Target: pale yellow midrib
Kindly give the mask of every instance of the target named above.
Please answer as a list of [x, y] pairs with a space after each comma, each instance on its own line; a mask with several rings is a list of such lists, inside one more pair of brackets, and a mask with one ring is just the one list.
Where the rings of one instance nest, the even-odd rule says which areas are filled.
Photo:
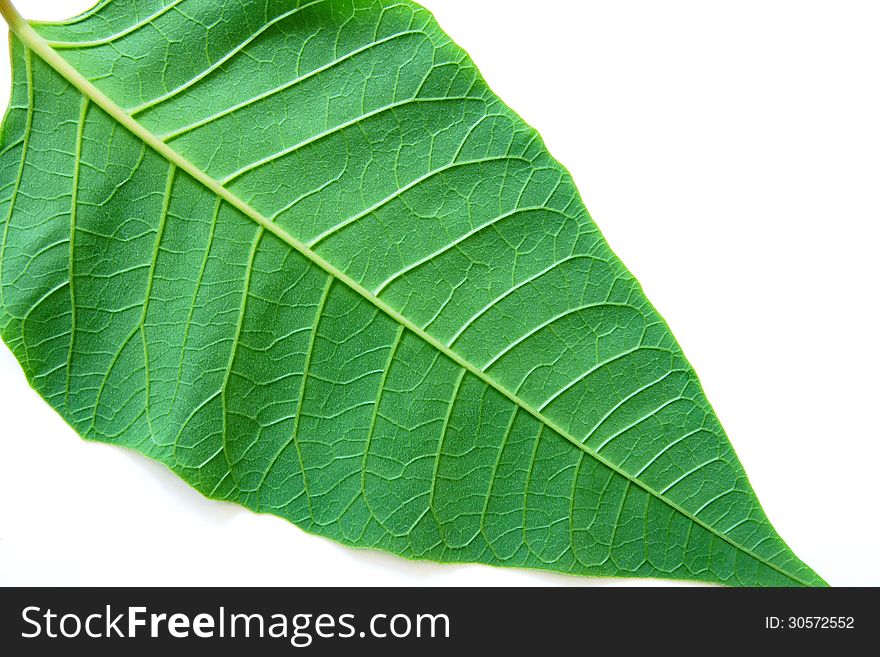
[[714, 535], [761, 563], [801, 585], [810, 586], [807, 582], [754, 553], [687, 511], [589, 448], [525, 401], [495, 381], [488, 375], [406, 318], [359, 283], [311, 250], [307, 245], [264, 216], [182, 155], [159, 139], [127, 113], [57, 53], [21, 16], [8, 0], [0, 0], [0, 10], [12, 30], [28, 48], [37, 54], [66, 80], [123, 126], [172, 164], [185, 171], [214, 193], [261, 226], [298, 251], [313, 263], [354, 290], [401, 325], [423, 339], [459, 365], [473, 374], [582, 451]]

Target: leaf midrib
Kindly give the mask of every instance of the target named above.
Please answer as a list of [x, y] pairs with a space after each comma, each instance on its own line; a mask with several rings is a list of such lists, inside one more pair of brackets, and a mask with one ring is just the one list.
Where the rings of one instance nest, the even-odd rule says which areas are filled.
[[793, 581], [805, 586], [810, 584], [750, 550], [687, 511], [637, 478], [595, 452], [527, 402], [497, 382], [490, 376], [412, 322], [355, 280], [310, 249], [306, 244], [273, 222], [144, 127], [80, 73], [25, 21], [8, 0], [0, 0], [0, 11], [17, 37], [67, 81], [119, 123], [173, 165], [186, 172], [218, 196], [296, 250], [314, 264], [355, 291], [399, 324], [417, 335], [459, 365], [493, 388], [586, 454], [626, 479], [731, 546]]

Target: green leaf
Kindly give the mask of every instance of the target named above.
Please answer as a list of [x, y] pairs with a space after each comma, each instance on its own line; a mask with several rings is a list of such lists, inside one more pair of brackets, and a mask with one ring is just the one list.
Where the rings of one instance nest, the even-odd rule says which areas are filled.
[[693, 371], [668, 328], [597, 231], [569, 175], [548, 153], [537, 134], [491, 92], [466, 54], [441, 31], [429, 13], [409, 0], [249, 0], [222, 5], [208, 0], [114, 0], [66, 23], [28, 25], [2, 0], [0, 8], [13, 30], [13, 94], [0, 145], [0, 330], [35, 388], [83, 437], [135, 449], [165, 464], [202, 493], [286, 518], [304, 529], [348, 544], [379, 548], [412, 558], [536, 568], [576, 574], [684, 578], [742, 585], [824, 585], [773, 531]]

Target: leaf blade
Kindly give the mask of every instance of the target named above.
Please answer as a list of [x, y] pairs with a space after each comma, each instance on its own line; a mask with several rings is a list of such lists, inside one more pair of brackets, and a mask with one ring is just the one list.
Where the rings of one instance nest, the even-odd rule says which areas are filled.
[[[230, 246], [212, 258], [210, 245], [199, 260], [205, 268], [209, 262], [229, 259], [243, 272], [238, 311], [224, 306], [222, 311], [236, 316], [226, 367], [216, 396], [206, 396], [172, 427], [181, 424], [171, 455], [157, 456], [202, 490], [213, 496], [234, 498], [256, 509], [279, 508], [277, 500], [263, 489], [264, 485], [302, 489], [279, 513], [308, 528], [330, 534], [330, 516], [321, 516], [328, 524], [317, 523], [308, 480], [320, 481], [323, 467], [311, 466], [295, 438], [299, 430], [309, 377], [309, 371], [324, 306], [330, 300], [331, 280], [339, 280], [375, 313], [382, 313], [398, 327], [395, 342], [370, 348], [390, 354], [381, 374], [364, 444], [361, 471], [361, 497], [347, 490], [334, 514], [357, 513], [347, 527], [334, 529], [344, 540], [358, 544], [375, 544], [412, 556], [462, 560], [487, 560], [482, 556], [491, 552], [499, 562], [577, 572], [653, 574], [704, 577], [725, 581], [749, 575], [756, 582], [822, 583], [789, 552], [767, 523], [693, 373], [659, 316], [643, 297], [637, 283], [610, 252], [583, 207], [566, 172], [543, 149], [536, 134], [490, 93], [472, 65], [423, 12], [413, 4], [362, 3], [358, 8], [368, 13], [374, 8], [379, 18], [370, 43], [376, 42], [386, 8], [410, 11], [410, 25], [417, 21], [431, 45], [433, 58], [445, 56], [460, 67], [446, 89], [444, 109], [427, 110], [420, 103], [417, 112], [405, 107], [392, 109], [392, 120], [382, 114], [376, 130], [387, 130], [391, 120], [400, 132], [411, 130], [417, 144], [431, 143], [431, 149], [410, 153], [413, 164], [401, 163], [391, 175], [370, 177], [376, 188], [351, 195], [361, 207], [356, 211], [346, 210], [347, 201], [340, 201], [323, 227], [308, 220], [294, 221], [299, 200], [320, 198], [329, 172], [322, 171], [321, 185], [298, 195], [295, 189], [260, 197], [291, 169], [277, 168], [290, 157], [301, 165], [301, 148], [325, 145], [350, 128], [367, 131], [366, 123], [381, 115], [366, 116], [363, 109], [343, 127], [337, 121], [305, 143], [294, 129], [283, 133], [274, 153], [260, 154], [259, 135], [249, 143], [257, 148], [240, 161], [228, 154], [208, 163], [193, 138], [203, 126], [216, 128], [214, 120], [165, 142], [121, 109], [123, 105], [111, 99], [112, 87], [105, 94], [71, 65], [70, 61], [83, 61], [75, 48], [64, 48], [65, 56], [73, 52], [69, 62], [58, 55], [42, 38], [20, 24], [17, 31], [40, 56], [110, 117], [166, 161], [165, 190], [170, 190], [174, 170], [179, 168], [220, 200], [208, 200], [202, 205], [218, 205], [210, 240], [219, 222], [224, 241], [245, 243], [249, 238], [251, 246], [246, 262]], [[314, 319], [302, 325], [299, 335], [309, 328], [310, 342], [301, 368], [291, 352], [283, 354], [293, 365], [269, 381], [253, 381], [254, 371], [272, 370], [272, 363], [259, 361], [259, 349], [250, 344], [246, 364], [237, 367], [238, 351], [249, 300], [271, 307], [271, 297], [251, 292], [251, 282], [265, 230], [267, 247], [280, 259], [284, 244], [298, 253], [297, 267], [318, 267], [326, 278]], [[515, 425], [519, 442], [515, 447], [504, 442], [487, 459], [495, 464], [480, 516], [479, 533], [474, 532], [474, 522], [449, 526], [440, 521], [434, 501], [446, 435], [461, 388], [495, 392], [513, 407], [502, 442]], [[524, 208], [543, 212], [541, 228], [551, 235], [542, 235], [540, 255], [528, 261], [528, 250], [513, 251], [526, 264], [524, 274], [501, 267], [500, 279], [509, 277], [510, 283], [492, 282], [482, 299], [454, 299], [452, 293], [443, 303], [426, 293], [416, 296], [425, 278], [396, 291], [395, 286], [413, 272], [437, 267], [437, 257], [461, 256], [472, 237], [479, 236], [481, 254], [491, 256], [509, 242], [535, 240], [533, 223], [521, 223]], [[110, 417], [101, 417], [102, 394], [108, 384], [111, 391], [134, 387], [116, 368], [118, 363], [143, 371], [145, 394], [146, 420], [150, 425], [150, 359], [143, 327], [143, 365], [139, 368], [130, 345], [135, 332], [130, 327], [108, 342], [120, 344], [102, 380], [92, 407], [94, 412], [87, 436], [106, 420], [107, 430], [97, 437], [112, 441], [140, 426], [139, 404], [130, 398], [116, 399]], [[388, 230], [396, 219], [422, 230], [399, 230], [395, 237], [422, 256], [404, 263], [402, 250], [362, 264], [353, 259], [358, 243], [375, 242], [377, 230]], [[697, 435], [707, 436], [708, 451], [719, 450], [715, 457], [698, 459], [671, 474], [667, 463], [656, 487], [648, 476], [663, 458]], [[266, 399], [252, 400], [234, 413], [228, 408], [227, 391], [233, 383], [241, 388], [238, 399], [266, 398], [276, 389], [290, 395], [289, 385], [276, 385], [290, 376], [290, 369], [301, 369], [295, 389], [303, 398], [290, 400], [293, 417], [271, 410]], [[642, 431], [645, 423], [653, 423], [654, 433], [679, 432], [654, 451], [644, 451], [635, 465], [619, 446], [630, 433]], [[652, 543], [646, 529], [639, 530], [635, 519], [660, 527], [659, 518], [689, 521], [685, 545], [675, 545], [680, 536]], [[149, 178], [138, 183], [142, 189], [154, 188], [163, 167], [150, 156], [139, 155], [122, 175], [123, 185], [136, 175]], [[481, 187], [481, 193], [472, 197], [495, 199], [495, 205], [457, 206], [437, 220], [442, 207], [431, 206], [432, 198], [467, 197], [460, 190]], [[210, 426], [217, 416], [222, 418], [218, 448], [205, 448], [203, 442], [184, 434], [193, 419]], [[522, 463], [529, 463], [519, 491], [506, 490], [501, 497], [515, 499], [511, 508], [493, 498], [498, 472], [522, 481]], [[427, 136], [440, 127], [447, 133], [456, 133], [461, 141], [451, 141], [455, 156], [445, 162]], [[146, 321], [157, 262], [148, 264], [145, 300], [113, 311], [139, 315]], [[159, 257], [167, 208], [161, 212], [152, 242], [137, 231], [126, 239], [151, 243], [154, 258]], [[554, 275], [571, 297], [529, 291], [527, 286], [541, 280], [546, 288]], [[473, 139], [490, 122], [490, 133], [508, 137], [509, 144], [497, 152], [484, 137]], [[752, 549], [731, 533], [754, 524], [761, 530]], [[293, 469], [276, 476], [276, 465], [291, 445], [297, 449], [298, 470], [293, 458], [284, 461]], [[383, 399], [388, 384], [396, 386], [389, 390], [401, 399], [421, 399], [405, 413], [405, 401], [388, 406]], [[269, 465], [244, 467], [256, 449], [274, 454]], [[535, 378], [534, 373], [546, 367], [541, 361], [553, 356], [568, 365]], [[472, 543], [457, 547], [461, 539], [446, 544], [438, 537], [454, 530], [471, 538]], [[583, 339], [584, 331], [596, 335], [586, 349], [569, 348], [566, 339]], [[520, 508], [522, 540], [511, 542], [518, 526], [503, 531]], [[281, 315], [297, 326], [292, 308], [274, 309], [275, 325], [288, 326], [276, 318]], [[595, 479], [607, 481], [615, 493], [606, 500], [606, 489], [588, 494]], [[265, 437], [293, 421], [293, 436], [286, 444], [281, 436]], [[316, 16], [332, 27], [338, 25], [338, 20], [326, 6]], [[340, 495], [331, 482], [318, 485], [324, 499]], [[495, 515], [489, 517], [491, 539], [475, 544], [475, 536], [486, 536], [486, 514], [491, 506]], [[407, 141], [394, 133], [383, 145], [404, 148]], [[762, 543], [769, 541], [772, 549], [785, 548], [772, 557], [759, 554]], [[421, 76], [419, 92], [439, 69], [433, 65]], [[162, 445], [143, 447], [142, 437], [133, 442], [148, 454], [157, 455]], [[315, 33], [291, 30], [285, 35], [305, 41]], [[490, 444], [499, 438], [475, 428], [473, 433]], [[252, 223], [248, 229], [228, 217], [238, 213]], [[718, 525], [732, 513], [737, 524], [723, 530]], [[590, 263], [587, 270], [566, 271], [565, 265]], [[756, 563], [730, 568], [744, 554]], [[477, 89], [479, 97], [461, 96], [457, 84], [466, 86], [468, 94]], [[245, 337], [257, 342], [259, 328], [245, 330]], [[702, 415], [698, 427], [687, 425], [692, 414]], [[697, 516], [708, 510], [715, 513], [714, 520], [704, 521]], [[291, 14], [290, 3], [277, 3], [276, 10]], [[727, 491], [712, 487], [717, 480], [734, 486]], [[310, 162], [332, 162], [332, 157], [319, 157], [312, 153]], [[531, 325], [511, 321], [517, 315], [534, 320]], [[352, 167], [349, 161], [340, 176], [350, 180]], [[487, 326], [496, 331], [501, 326], [508, 334], [492, 337]], [[320, 450], [309, 448], [316, 464], [322, 460]], [[181, 364], [187, 359], [185, 343], [177, 355]], [[376, 381], [376, 371], [363, 372], [364, 380]], [[89, 51], [102, 48], [91, 38], [85, 48]], [[270, 415], [270, 420], [254, 422], [259, 411]], [[519, 181], [513, 195], [506, 188], [510, 180]], [[530, 194], [542, 201], [521, 206]], [[573, 537], [601, 534], [576, 544]], [[349, 363], [335, 366], [335, 374], [351, 368]], [[458, 270], [447, 262], [443, 269], [454, 276]], [[684, 482], [689, 496], [675, 497]], [[458, 318], [443, 325], [442, 317], [452, 317], [454, 308]], [[120, 39], [130, 39], [137, 31], [124, 31]], [[344, 483], [356, 475], [342, 469]], [[497, 233], [486, 242], [486, 226]], [[464, 279], [459, 285], [474, 288], [473, 280]], [[476, 507], [471, 503], [467, 517], [476, 517]], [[217, 177], [231, 181], [229, 189], [218, 182]], [[584, 399], [601, 398], [600, 403], [583, 404]], [[363, 45], [353, 49], [360, 53], [372, 52]], [[469, 267], [479, 266], [479, 258], [471, 258]], [[467, 415], [459, 420], [465, 425], [474, 419]], [[721, 513], [713, 510], [718, 503], [726, 504]], [[475, 101], [483, 113], [471, 113]], [[124, 150], [132, 154], [136, 150], [130, 142]], [[431, 454], [435, 454], [432, 468], [426, 470]], [[299, 238], [283, 226], [296, 227]], [[668, 557], [670, 550], [681, 555], [675, 560]], [[594, 349], [593, 363], [584, 355]], [[591, 466], [583, 470], [583, 461], [589, 457]], [[340, 414], [350, 414], [352, 408], [340, 408]], [[350, 460], [353, 455], [343, 451], [341, 458]], [[425, 224], [425, 216], [436, 220], [430, 225]], [[670, 410], [683, 405], [685, 409], [675, 413]], [[210, 73], [197, 84], [207, 84]], [[197, 287], [188, 298], [200, 295]], [[249, 482], [258, 476], [256, 489]], [[120, 215], [110, 212], [103, 220]], [[730, 496], [740, 500], [732, 506]], [[396, 351], [403, 344], [403, 357]], [[192, 323], [187, 319], [186, 336]], [[540, 500], [530, 508], [529, 500]], [[498, 208], [506, 201], [508, 210]], [[322, 434], [316, 426], [312, 435]], [[555, 239], [563, 245], [553, 248]], [[486, 463], [474, 463], [485, 470]], [[559, 529], [568, 523], [567, 533]], [[754, 527], [745, 535], [754, 536]], [[277, 341], [265, 348], [271, 351]]]

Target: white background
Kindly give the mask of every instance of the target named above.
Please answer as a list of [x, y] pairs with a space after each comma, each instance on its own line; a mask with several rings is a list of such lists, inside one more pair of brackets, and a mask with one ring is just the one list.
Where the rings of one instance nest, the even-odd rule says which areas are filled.
[[[446, 30], [469, 51], [496, 92], [542, 132], [551, 151], [570, 169], [592, 214], [616, 252], [639, 279], [685, 349], [729, 435], [772, 522], [795, 552], [833, 585], [880, 585], [880, 497], [878, 493], [880, 358], [877, 249], [880, 242], [880, 38], [880, 4], [875, 2], [743, 1], [424, 0]], [[205, 500], [163, 467], [125, 450], [81, 441], [29, 387], [8, 349], [0, 347], [0, 582], [7, 584], [426, 585], [609, 585], [620, 581], [569, 577], [480, 566], [440, 566], [346, 547], [306, 534], [284, 520]], [[17, 0], [18, 9], [28, 18], [67, 18], [89, 7], [94, 0]], [[7, 54], [0, 63], [0, 90], [8, 94]]]

